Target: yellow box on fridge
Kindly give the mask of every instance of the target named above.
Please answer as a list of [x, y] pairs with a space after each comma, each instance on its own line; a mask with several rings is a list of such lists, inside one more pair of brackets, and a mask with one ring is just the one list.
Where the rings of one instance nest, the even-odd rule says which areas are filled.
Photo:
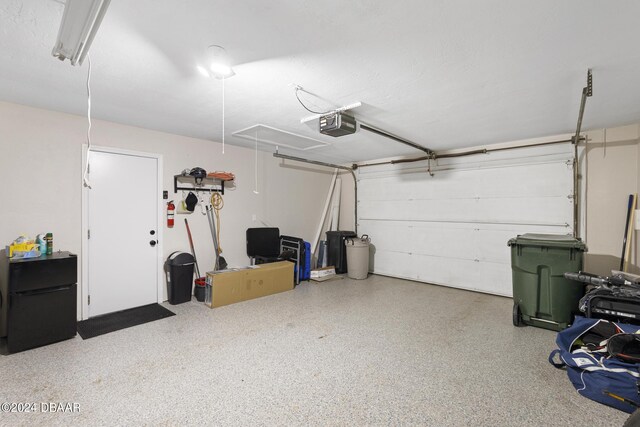
[[14, 252], [28, 252], [38, 248], [38, 247], [39, 246], [34, 243], [14, 243], [8, 246], [7, 247], [7, 252], [10, 258], [14, 257]]

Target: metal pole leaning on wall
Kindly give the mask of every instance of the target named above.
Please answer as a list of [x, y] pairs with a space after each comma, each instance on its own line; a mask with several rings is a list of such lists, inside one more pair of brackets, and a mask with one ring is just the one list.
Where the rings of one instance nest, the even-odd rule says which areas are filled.
[[354, 223], [355, 233], [358, 234], [358, 226], [357, 205], [358, 201], [357, 192], [357, 180], [353, 168], [340, 165], [333, 164], [312, 160], [291, 156], [280, 154], [276, 152], [273, 156], [281, 159], [294, 161], [312, 164], [343, 170], [349, 171], [353, 177], [354, 185], [354, 199], [355, 197], [354, 206]]

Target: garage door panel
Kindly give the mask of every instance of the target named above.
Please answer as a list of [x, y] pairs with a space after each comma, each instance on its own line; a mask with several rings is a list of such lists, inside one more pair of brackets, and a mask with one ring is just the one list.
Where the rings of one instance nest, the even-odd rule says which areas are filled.
[[410, 173], [401, 173], [394, 175], [383, 174], [379, 176], [372, 174], [365, 175], [358, 190], [361, 199], [370, 200], [406, 200], [420, 195], [422, 199], [437, 200], [456, 198], [490, 198], [552, 196], [565, 197], [571, 193], [572, 168], [564, 162], [559, 163], [510, 166], [503, 166], [499, 168], [437, 172], [432, 178], [425, 171]]
[[511, 296], [510, 250], [506, 241], [519, 234], [536, 233], [570, 234], [573, 215], [572, 190], [571, 145], [561, 149], [556, 146], [523, 149], [520, 158], [510, 151], [508, 158], [496, 159], [497, 155], [485, 163], [474, 159], [475, 163], [451, 162], [445, 171], [435, 171], [435, 177], [430, 177], [423, 168], [404, 164], [359, 171], [358, 203], [359, 231], [370, 235], [375, 249], [374, 273], [449, 286]]
[[366, 200], [361, 198], [358, 207], [360, 218], [371, 220], [435, 221], [444, 222], [472, 222], [538, 224], [562, 224], [566, 223], [567, 214], [571, 214], [572, 210], [571, 200], [566, 196], [560, 197], [538, 197], [475, 199], [452, 199], [435, 201], [420, 199], [391, 201], [385, 200]]
[[[364, 179], [374, 176], [386, 175], [393, 176], [403, 173], [409, 173], [426, 172], [430, 165], [432, 170], [443, 171], [455, 171], [483, 169], [517, 165], [528, 166], [539, 164], [548, 164], [571, 163], [574, 147], [570, 144], [562, 145], [548, 145], [544, 147], [521, 147], [515, 150], [505, 150], [498, 152], [494, 151], [483, 155], [439, 158], [430, 163], [426, 160], [420, 161], [378, 165], [374, 167], [361, 167], [358, 171], [360, 176]], [[570, 134], [567, 139], [572, 138]]]
[[375, 221], [362, 220], [359, 228], [366, 234], [370, 234], [375, 228], [374, 246], [393, 252], [472, 260], [485, 261], [510, 265], [510, 250], [507, 244], [508, 240], [519, 234], [530, 232], [539, 233], [564, 234], [568, 232], [568, 227], [513, 227], [499, 228], [490, 224], [478, 226], [473, 224], [426, 224], [414, 223], [407, 225], [402, 222], [389, 221], [376, 224]]
[[435, 284], [507, 296], [512, 296], [510, 268], [505, 269], [504, 265], [487, 262], [480, 262], [469, 260], [452, 259], [444, 257], [430, 256], [414, 254], [409, 255], [377, 250], [376, 255], [376, 267], [374, 273]]
[[[375, 245], [389, 251], [410, 254], [420, 254], [434, 256], [444, 256], [452, 258], [474, 259], [476, 254], [475, 245], [469, 244], [469, 239], [473, 238], [473, 230], [462, 228], [431, 228], [415, 226], [403, 227], [396, 227], [396, 231], [382, 224], [378, 229], [374, 243]], [[361, 229], [365, 230], [369, 227], [365, 226]]]

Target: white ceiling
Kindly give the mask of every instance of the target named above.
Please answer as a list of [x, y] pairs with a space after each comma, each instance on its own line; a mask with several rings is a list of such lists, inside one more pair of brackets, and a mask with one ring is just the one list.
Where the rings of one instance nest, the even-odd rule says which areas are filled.
[[[585, 84], [587, 67], [594, 70], [593, 98], [588, 99], [583, 128], [599, 128], [640, 122], [640, 33], [638, 1], [564, 0], [513, 1], [413, 0], [386, 1], [376, 0], [246, 0], [233, 2], [220, 0], [113, 0], [92, 46], [92, 113], [95, 118], [215, 141], [222, 140], [222, 81], [203, 78], [195, 67], [203, 63], [207, 45], [224, 45], [233, 62], [236, 75], [225, 81], [225, 143], [253, 147], [253, 142], [232, 136], [233, 132], [260, 124], [330, 143], [310, 151], [280, 150], [287, 153], [330, 162], [349, 162], [423, 153], [391, 140], [362, 131], [354, 135], [334, 138], [317, 133], [317, 122], [301, 124], [300, 119], [311, 115], [296, 102], [293, 82], [331, 102], [301, 94], [311, 107], [321, 109], [360, 101], [364, 104], [354, 112], [361, 120], [435, 150], [467, 147], [575, 131], [581, 90]], [[0, 100], [86, 115], [86, 78], [88, 62], [77, 68], [50, 56], [63, 12], [63, 2], [54, 0], [3, 0], [0, 4]], [[261, 149], [273, 151], [273, 145], [261, 144]]]

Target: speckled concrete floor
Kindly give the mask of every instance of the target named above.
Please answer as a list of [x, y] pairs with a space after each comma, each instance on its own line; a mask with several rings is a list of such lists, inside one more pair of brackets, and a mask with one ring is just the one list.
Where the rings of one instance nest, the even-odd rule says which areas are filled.
[[321, 283], [303, 283], [293, 291], [212, 310], [197, 302], [170, 307], [177, 316], [84, 341], [79, 338], [0, 358], [0, 402], [36, 402], [40, 411], [42, 402], [79, 403], [79, 413], [0, 413], [1, 425], [309, 425], [574, 426], [584, 419], [592, 426], [622, 426], [627, 414], [587, 400], [576, 393], [565, 374], [549, 365], [546, 358], [554, 346], [555, 332], [530, 327], [514, 328], [511, 324], [511, 299], [375, 276], [363, 281], [344, 280]]

